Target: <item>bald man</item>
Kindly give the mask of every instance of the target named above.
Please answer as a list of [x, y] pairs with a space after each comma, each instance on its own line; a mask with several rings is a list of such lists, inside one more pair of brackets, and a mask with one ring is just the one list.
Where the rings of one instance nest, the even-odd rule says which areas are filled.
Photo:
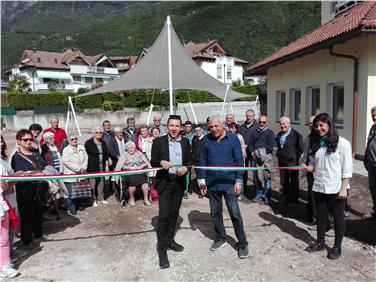
[[[249, 254], [248, 249], [248, 244], [244, 231], [243, 222], [238, 203], [238, 197], [242, 189], [243, 175], [243, 171], [230, 171], [219, 170], [211, 171], [198, 169], [200, 191], [204, 195], [208, 194], [210, 203], [211, 216], [215, 229], [216, 238], [209, 250], [216, 251], [225, 246], [227, 242], [227, 238], [223, 220], [222, 207], [222, 197], [224, 198], [233, 224], [238, 241], [238, 257], [241, 259], [247, 258]], [[199, 159], [200, 166], [215, 166], [244, 167], [244, 162], [241, 146], [238, 137], [231, 132], [224, 129], [224, 125], [221, 119], [217, 116], [210, 117], [209, 126], [210, 133], [205, 136], [200, 146], [200, 155]]]

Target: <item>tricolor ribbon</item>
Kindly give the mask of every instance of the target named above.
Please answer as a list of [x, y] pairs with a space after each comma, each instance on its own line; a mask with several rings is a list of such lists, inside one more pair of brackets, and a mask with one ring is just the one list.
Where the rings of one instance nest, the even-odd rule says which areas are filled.
[[[25, 181], [42, 181], [55, 180], [76, 179], [85, 179], [106, 177], [117, 176], [125, 176], [141, 174], [152, 172], [155, 172], [163, 168], [148, 168], [146, 169], [124, 170], [120, 171], [104, 172], [89, 173], [81, 174], [59, 174], [53, 175], [19, 176], [1, 176], [0, 181], [18, 181], [16, 182]], [[252, 171], [269, 169], [284, 170], [304, 170], [302, 166], [278, 167], [267, 168], [263, 167], [240, 167], [218, 166], [192, 166], [191, 168], [195, 169], [199, 169], [211, 171]]]

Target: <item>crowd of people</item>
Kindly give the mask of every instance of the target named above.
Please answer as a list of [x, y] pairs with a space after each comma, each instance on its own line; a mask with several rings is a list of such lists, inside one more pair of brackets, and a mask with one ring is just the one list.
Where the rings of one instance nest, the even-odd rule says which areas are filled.
[[[40, 124], [33, 124], [27, 129], [19, 130], [16, 134], [16, 148], [12, 151], [7, 149], [6, 142], [1, 135], [1, 159], [2, 175], [33, 176], [52, 174], [81, 174], [158, 167], [163, 168], [155, 174], [136, 174], [123, 177], [128, 190], [128, 204], [135, 207], [137, 186], [142, 190], [144, 206], [151, 206], [149, 194], [151, 184], [159, 194], [159, 214], [157, 230], [159, 263], [161, 268], [170, 267], [166, 250], [183, 251], [184, 247], [174, 241], [176, 222], [182, 201], [195, 191], [200, 197], [209, 197], [211, 214], [216, 236], [210, 250], [216, 251], [226, 244], [226, 235], [222, 214], [222, 198], [224, 198], [238, 239], [238, 258], [248, 258], [248, 246], [238, 202], [245, 197], [249, 180], [253, 181], [253, 193], [252, 202], [267, 205], [272, 203], [272, 171], [275, 166], [288, 168], [280, 170], [280, 201], [289, 206], [296, 206], [299, 199], [299, 165], [305, 171], [308, 185], [307, 221], [317, 225], [317, 240], [306, 248], [307, 253], [325, 249], [325, 235], [330, 218], [334, 218], [335, 242], [328, 254], [328, 259], [337, 259], [341, 254], [341, 245], [344, 234], [344, 219], [347, 195], [353, 171], [352, 155], [350, 142], [339, 136], [331, 117], [324, 113], [309, 118], [307, 122], [310, 134], [304, 138], [292, 125], [290, 119], [284, 115], [279, 121], [280, 131], [275, 133], [269, 127], [267, 115], [261, 115], [256, 121], [254, 110], [248, 110], [245, 114], [245, 123], [238, 125], [233, 114], [228, 114], [223, 122], [219, 116], [208, 117], [206, 126], [195, 126], [189, 120], [183, 124], [180, 116], [171, 115], [164, 127], [160, 115], [153, 116], [153, 126], [141, 125], [137, 127], [134, 117], [129, 117], [125, 128], [117, 127], [113, 129], [109, 120], [103, 121], [102, 125], [91, 129], [92, 136], [81, 145], [77, 134], [67, 134], [60, 126], [57, 116], [50, 119], [50, 127], [44, 130]], [[95, 207], [108, 204], [104, 196], [105, 177], [96, 177], [87, 181], [83, 179], [66, 179], [62, 181], [1, 182], [0, 199], [1, 231], [1, 277], [15, 277], [18, 273], [11, 264], [10, 253], [16, 259], [18, 255], [12, 244], [15, 231], [10, 230], [8, 212], [12, 207], [17, 211], [20, 221], [19, 235], [25, 251], [36, 249], [35, 242], [49, 238], [43, 233], [42, 222], [45, 214], [56, 212], [62, 204], [70, 216], [75, 216], [77, 211], [89, 206]], [[363, 217], [368, 220], [376, 220], [376, 106], [370, 112], [375, 123], [370, 130], [364, 161], [369, 174], [369, 186], [373, 202], [373, 211]], [[218, 170], [192, 169], [193, 166], [236, 167], [258, 167], [249, 171], [224, 169]], [[118, 181], [107, 181], [115, 192]], [[190, 180], [187, 186], [185, 179], [187, 173]], [[276, 165], [273, 156], [276, 147]]]

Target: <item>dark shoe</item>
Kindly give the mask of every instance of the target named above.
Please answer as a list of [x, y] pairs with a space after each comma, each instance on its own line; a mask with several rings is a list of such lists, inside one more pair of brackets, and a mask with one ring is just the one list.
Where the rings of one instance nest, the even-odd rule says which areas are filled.
[[68, 209], [67, 214], [70, 214], [68, 215], [73, 216], [77, 215], [77, 212], [75, 211], [69, 211]]
[[305, 251], [306, 251], [310, 253], [324, 250], [325, 248], [325, 243], [314, 243], [310, 244], [306, 249], [305, 247]]
[[188, 199], [189, 198], [188, 193], [186, 190], [184, 193], [184, 199]]
[[214, 242], [210, 248], [211, 251], [216, 251], [227, 244], [227, 242], [223, 240], [218, 240]]
[[159, 264], [161, 269], [165, 269], [170, 267], [170, 265], [167, 254], [167, 251], [163, 250], [165, 251], [160, 251], [158, 252], [159, 258]]
[[376, 215], [374, 214], [366, 214], [362, 216], [363, 221], [364, 220], [371, 221], [376, 221]]
[[328, 255], [328, 259], [332, 259], [333, 260], [338, 259], [341, 255], [341, 248], [333, 247], [333, 248], [329, 250]]
[[197, 196], [200, 198], [203, 198], [203, 195], [201, 193]]
[[265, 205], [269, 205], [271, 200], [267, 198], [265, 198], [264, 197], [263, 202]]
[[244, 259], [248, 257], [249, 255], [248, 246], [241, 246], [240, 248], [239, 246], [238, 252], [238, 256], [240, 259]]
[[54, 239], [49, 236], [44, 234], [40, 235], [42, 236], [36, 237], [33, 239], [36, 241], [51, 241]]
[[79, 206], [78, 209], [80, 211], [84, 211], [85, 209], [85, 207], [81, 206]]
[[168, 246], [168, 249], [172, 250], [176, 252], [182, 252], [184, 249], [185, 248], [181, 245], [177, 243], [173, 240]]

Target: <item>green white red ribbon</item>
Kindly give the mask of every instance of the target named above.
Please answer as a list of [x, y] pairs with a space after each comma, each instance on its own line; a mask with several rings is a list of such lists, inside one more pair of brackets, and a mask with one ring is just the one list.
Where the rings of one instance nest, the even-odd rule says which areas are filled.
[[[155, 172], [163, 168], [148, 168], [146, 169], [124, 170], [120, 171], [104, 172], [91, 173], [79, 174], [67, 174], [49, 175], [23, 176], [1, 176], [0, 181], [12, 181], [16, 182], [33, 181], [63, 180], [70, 179], [85, 179], [106, 177], [117, 176], [127, 176], [132, 175], [143, 174], [151, 172]], [[191, 168], [195, 169], [199, 169], [211, 171], [253, 171], [270, 169], [281, 170], [304, 170], [302, 166], [278, 167], [267, 168], [263, 167], [243, 167], [217, 166], [192, 166]]]

